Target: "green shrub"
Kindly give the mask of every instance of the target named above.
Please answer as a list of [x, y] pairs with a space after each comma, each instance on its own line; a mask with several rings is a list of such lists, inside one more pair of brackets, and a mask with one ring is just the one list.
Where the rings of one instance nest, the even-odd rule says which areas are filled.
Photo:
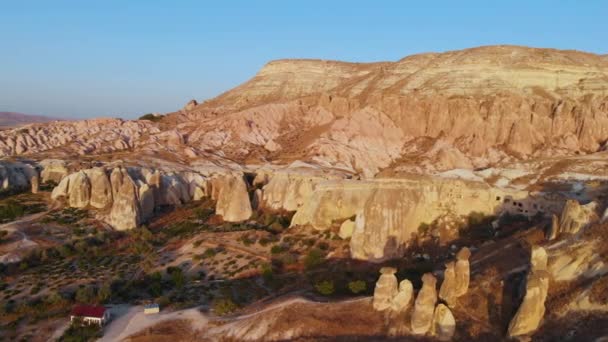
[[92, 324], [93, 325], [82, 324], [78, 322], [75, 322], [65, 331], [63, 335], [58, 341], [73, 342], [85, 342], [97, 340], [98, 338], [102, 337], [102, 331], [100, 327], [96, 325]]
[[306, 268], [309, 269], [313, 268], [321, 264], [324, 260], [324, 254], [321, 250], [314, 248], [309, 251], [309, 252], [305, 258], [304, 263]]
[[194, 210], [194, 214], [197, 219], [202, 221], [206, 221], [212, 216], [215, 214], [215, 210], [211, 208], [197, 208]]
[[287, 250], [287, 248], [285, 246], [278, 244], [272, 246], [271, 251], [272, 254], [278, 254], [283, 252]]
[[361, 280], [355, 280], [357, 281], [352, 281], [348, 283], [348, 287], [350, 291], [354, 294], [357, 294], [363, 292], [367, 290], [367, 285], [365, 281]]
[[215, 314], [221, 316], [234, 312], [238, 307], [231, 299], [227, 298], [220, 298], [222, 299], [217, 299], [213, 301], [212, 307]]
[[19, 217], [23, 216], [25, 213], [25, 207], [22, 205], [12, 200], [11, 201], [7, 201], [5, 205], [0, 205], [0, 221], [10, 221], [14, 220]]
[[160, 115], [155, 115], [151, 113], [148, 113], [138, 118], [138, 120], [146, 120], [154, 122], [160, 121], [162, 118], [162, 116]]
[[315, 288], [317, 292], [325, 296], [328, 296], [334, 293], [334, 285], [333, 281], [329, 280], [325, 280], [319, 282], [315, 284]]
[[425, 235], [429, 230], [431, 226], [428, 224], [423, 222], [422, 224], [421, 222], [418, 228], [418, 234], [421, 235]]

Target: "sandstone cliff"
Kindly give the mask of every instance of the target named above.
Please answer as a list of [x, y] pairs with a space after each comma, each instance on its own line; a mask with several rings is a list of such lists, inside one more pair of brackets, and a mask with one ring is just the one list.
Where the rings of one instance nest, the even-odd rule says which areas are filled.
[[81, 170], [65, 176], [53, 190], [51, 196], [52, 200], [60, 200], [70, 207], [98, 209], [104, 220], [118, 230], [135, 228], [150, 218], [156, 208], [166, 205], [177, 206], [206, 197], [211, 197], [217, 202], [215, 211], [227, 221], [242, 221], [248, 219], [252, 212], [247, 187], [240, 173], [225, 173], [206, 176], [192, 171], [176, 173], [137, 167], [109, 166]]
[[159, 122], [106, 119], [40, 124], [0, 132], [0, 156], [44, 154], [51, 157], [99, 155], [121, 152], [126, 156], [146, 155], [180, 162], [221, 157], [240, 163], [265, 163], [270, 161], [283, 165], [299, 160], [369, 178], [384, 170], [421, 172], [484, 167], [499, 163], [548, 156], [561, 156], [598, 152], [608, 138], [608, 62], [601, 56], [582, 52], [507, 46], [490, 46], [449, 52], [414, 55], [395, 62], [369, 63], [349, 63], [313, 60], [282, 60], [269, 63], [250, 81], [204, 103], [190, 102], [180, 111], [162, 118]]
[[489, 215], [494, 215], [506, 210], [504, 199], [523, 199], [529, 197], [527, 192], [492, 188], [482, 183], [451, 179], [416, 177], [408, 179], [380, 179], [365, 181], [326, 181], [317, 185], [308, 202], [298, 209], [292, 220], [292, 225], [302, 225], [309, 224], [319, 230], [328, 229], [334, 221], [342, 221], [356, 215], [355, 226], [351, 241], [351, 256], [358, 259], [381, 260], [399, 256], [414, 236], [419, 233], [419, 228], [423, 223], [430, 224], [448, 211], [457, 216], [466, 216], [474, 212]]

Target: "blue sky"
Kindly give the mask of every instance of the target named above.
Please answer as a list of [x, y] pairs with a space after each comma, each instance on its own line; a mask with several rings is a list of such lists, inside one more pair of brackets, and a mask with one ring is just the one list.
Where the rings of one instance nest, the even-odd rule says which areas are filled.
[[251, 78], [267, 61], [282, 58], [315, 58], [360, 61], [396, 60], [413, 53], [452, 50], [482, 45], [509, 44], [582, 50], [604, 54], [608, 53], [607, 1], [410, 1], [210, 1], [98, 0], [60, 1], [0, 0], [0, 111], [13, 111], [70, 118], [104, 116], [132, 118], [148, 112], [168, 112], [180, 108], [191, 98], [202, 100], [213, 97]]

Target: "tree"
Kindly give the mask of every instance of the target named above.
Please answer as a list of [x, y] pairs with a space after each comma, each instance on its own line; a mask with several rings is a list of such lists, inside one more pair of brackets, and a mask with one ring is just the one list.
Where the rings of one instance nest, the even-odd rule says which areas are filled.
[[365, 281], [361, 280], [355, 280], [357, 281], [352, 281], [348, 283], [348, 287], [350, 291], [354, 294], [359, 294], [357, 293], [363, 292], [367, 290], [367, 285]]
[[91, 301], [94, 297], [94, 289], [89, 286], [83, 286], [85, 287], [80, 287], [76, 292], [75, 298], [77, 302], [82, 303], [87, 303]]
[[167, 272], [171, 277], [172, 282], [175, 287], [179, 288], [183, 287], [184, 284], [186, 279], [181, 268], [177, 267], [167, 267]]
[[112, 293], [111, 286], [110, 284], [106, 282], [100, 287], [98, 291], [97, 296], [98, 301], [102, 303], [105, 302], [111, 297]]
[[322, 263], [324, 259], [324, 255], [322, 251], [318, 249], [315, 248], [310, 250], [308, 254], [305, 258], [304, 262], [307, 269], [310, 269], [315, 267]]

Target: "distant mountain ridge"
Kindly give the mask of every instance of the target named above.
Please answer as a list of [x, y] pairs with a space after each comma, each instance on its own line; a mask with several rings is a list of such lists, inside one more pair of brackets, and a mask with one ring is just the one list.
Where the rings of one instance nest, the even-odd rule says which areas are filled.
[[50, 117], [38, 115], [32, 115], [14, 112], [0, 112], [0, 126], [7, 127], [11, 127], [16, 126], [33, 123], [39, 123], [55, 121], [61, 119]]

